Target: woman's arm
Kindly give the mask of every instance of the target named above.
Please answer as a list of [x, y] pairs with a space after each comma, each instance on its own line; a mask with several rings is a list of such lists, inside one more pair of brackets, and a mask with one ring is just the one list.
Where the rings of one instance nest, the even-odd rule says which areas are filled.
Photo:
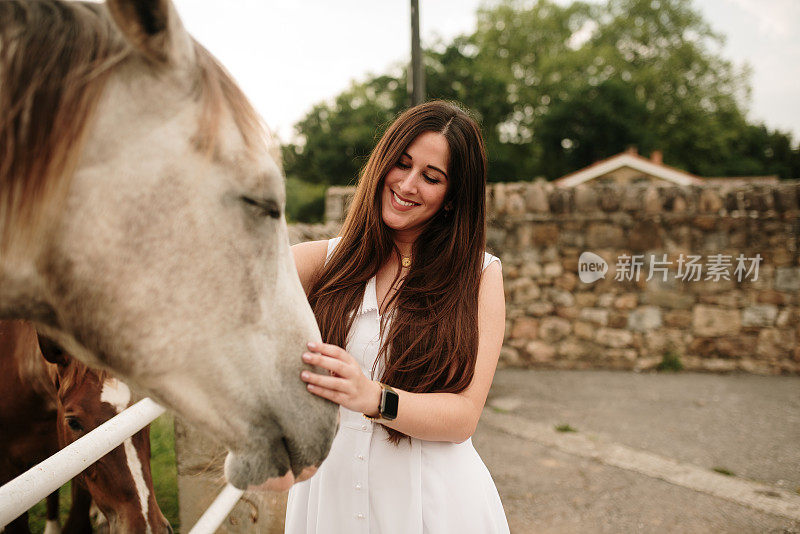
[[296, 267], [304, 292], [307, 294], [314, 280], [314, 276], [324, 264], [326, 260], [328, 240], [320, 240], [301, 243], [292, 246], [291, 249]]
[[[492, 382], [503, 340], [505, 325], [505, 307], [502, 276], [499, 264], [492, 262], [483, 273], [479, 291], [478, 310], [479, 343], [474, 377], [467, 389], [460, 393], [414, 393], [394, 388], [399, 396], [398, 417], [392, 421], [380, 421], [384, 425], [416, 438], [433, 441], [449, 441], [459, 443], [466, 440], [474, 433]], [[376, 415], [381, 392], [378, 382], [370, 380], [363, 375], [354, 359], [342, 348], [323, 344], [314, 348], [322, 354], [311, 354], [311, 358], [303, 360], [325, 368], [339, 375], [332, 377], [309, 372], [301, 378], [310, 384], [310, 391], [355, 411]]]

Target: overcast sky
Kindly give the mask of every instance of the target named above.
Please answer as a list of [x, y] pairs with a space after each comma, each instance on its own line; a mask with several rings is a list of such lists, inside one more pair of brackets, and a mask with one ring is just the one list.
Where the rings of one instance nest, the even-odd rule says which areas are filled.
[[[284, 141], [292, 139], [294, 125], [315, 103], [332, 98], [355, 80], [361, 80], [369, 73], [381, 73], [408, 60], [410, 52], [409, 0], [301, 0], [276, 2], [260, 0], [176, 0], [177, 7], [189, 31], [226, 65], [270, 126]], [[800, 0], [693, 0], [714, 30], [728, 36], [722, 54], [738, 65], [749, 63], [753, 69], [750, 119], [764, 122], [770, 127], [792, 132], [796, 146], [800, 140]], [[456, 35], [474, 30], [476, 10], [481, 0], [420, 0], [422, 44], [430, 44], [436, 39], [449, 40]]]

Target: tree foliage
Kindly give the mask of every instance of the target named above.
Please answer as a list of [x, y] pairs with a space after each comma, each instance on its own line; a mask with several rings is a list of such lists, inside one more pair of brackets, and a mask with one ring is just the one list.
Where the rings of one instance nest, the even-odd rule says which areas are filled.
[[[736, 68], [720, 54], [723, 37], [715, 33], [688, 0], [609, 0], [604, 5], [577, 1], [564, 7], [549, 0], [501, 0], [478, 10], [476, 31], [447, 43], [437, 43], [425, 51], [427, 97], [455, 100], [469, 108], [482, 125], [490, 160], [490, 179], [496, 181], [528, 180], [541, 175], [552, 179], [635, 145], [644, 153], [660, 148], [667, 163], [704, 176], [774, 174], [784, 177], [800, 177], [800, 149], [793, 148], [791, 136], [746, 121], [750, 71]], [[408, 103], [405, 73], [375, 75], [350, 87], [331, 102], [318, 104], [295, 127], [301, 143], [285, 146], [286, 172], [310, 182], [332, 184], [352, 183], [381, 132]]]

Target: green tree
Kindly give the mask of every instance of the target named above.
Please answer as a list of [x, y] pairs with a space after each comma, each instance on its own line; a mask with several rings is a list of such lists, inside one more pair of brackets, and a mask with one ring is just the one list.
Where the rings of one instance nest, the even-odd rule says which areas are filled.
[[644, 155], [658, 148], [655, 136], [646, 126], [648, 113], [645, 105], [638, 101], [631, 86], [614, 77], [594, 86], [588, 85], [577, 89], [566, 98], [557, 100], [550, 105], [538, 128], [538, 140], [543, 149], [541, 165], [546, 176], [558, 176], [618, 153], [634, 144]]
[[[528, 180], [543, 175], [551, 180], [635, 144], [644, 152], [661, 148], [665, 162], [703, 176], [773, 174], [786, 178], [800, 176], [800, 148], [794, 148], [790, 135], [747, 122], [745, 113], [749, 95], [749, 69], [736, 69], [718, 53], [724, 37], [714, 33], [689, 0], [609, 0], [604, 4], [577, 2], [563, 6], [548, 0], [501, 0], [478, 9], [476, 31], [430, 47], [425, 54], [426, 81], [429, 98], [456, 99], [472, 111], [482, 126], [490, 159], [490, 181]], [[320, 103], [296, 126], [301, 142], [285, 147], [286, 173], [310, 182], [332, 184], [352, 183], [378, 137], [396, 114], [408, 105], [405, 73], [372, 77], [351, 86], [331, 103]]]
[[354, 183], [371, 150], [379, 137], [398, 112], [405, 107], [405, 86], [395, 77], [384, 75], [369, 78], [366, 82], [352, 84], [350, 88], [336, 97], [333, 103], [318, 103], [295, 127], [299, 142], [283, 146], [283, 158], [287, 176], [297, 177], [307, 182], [332, 185]]

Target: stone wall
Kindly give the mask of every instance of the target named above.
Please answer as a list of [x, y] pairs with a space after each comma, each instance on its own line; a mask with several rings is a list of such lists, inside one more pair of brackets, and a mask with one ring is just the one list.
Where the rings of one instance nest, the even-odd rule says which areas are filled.
[[[800, 373], [800, 181], [785, 181], [778, 184], [680, 186], [647, 184], [626, 186], [586, 185], [565, 189], [546, 182], [491, 184], [487, 194], [488, 216], [487, 249], [502, 258], [508, 322], [500, 365], [557, 368], [607, 368], [640, 370], [656, 368], [666, 357], [678, 357], [686, 370], [741, 371], [769, 374]], [[352, 196], [352, 188], [336, 188], [327, 192], [325, 225], [293, 225], [292, 242], [335, 236]], [[609, 265], [605, 277], [591, 283], [579, 278], [579, 257], [586, 251], [596, 254]], [[691, 255], [700, 271], [686, 270]], [[626, 267], [640, 263], [639, 273]]]

